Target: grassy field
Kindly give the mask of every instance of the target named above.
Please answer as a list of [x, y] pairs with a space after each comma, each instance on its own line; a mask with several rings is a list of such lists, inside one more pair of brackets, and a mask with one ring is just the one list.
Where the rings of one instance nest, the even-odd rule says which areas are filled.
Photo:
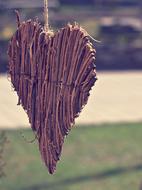
[[[36, 142], [31, 144], [25, 141], [22, 137], [20, 130], [10, 131], [5, 131], [9, 142], [5, 151], [5, 159], [6, 165], [5, 169], [6, 177], [0, 179], [0, 190], [50, 190], [48, 189], [57, 190], [122, 190], [140, 190], [140, 186], [142, 183], [142, 123], [136, 123], [134, 124], [110, 124], [95, 126], [79, 126], [73, 129], [72, 131], [65, 141], [62, 157], [60, 162], [58, 165], [56, 174], [52, 176], [48, 174], [46, 169], [41, 161]], [[25, 137], [29, 140], [33, 138], [31, 130], [24, 130], [23, 128], [22, 132]]]

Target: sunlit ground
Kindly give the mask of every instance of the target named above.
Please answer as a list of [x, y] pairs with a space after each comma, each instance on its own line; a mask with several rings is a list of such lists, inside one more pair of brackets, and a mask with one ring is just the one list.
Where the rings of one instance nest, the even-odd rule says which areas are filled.
[[[77, 124], [89, 124], [117, 122], [133, 122], [142, 121], [142, 116], [141, 112], [142, 104], [142, 72], [138, 71], [130, 71], [132, 72], [126, 71], [128, 72], [98, 72], [97, 75], [98, 80], [92, 90], [87, 104], [84, 108], [80, 116], [76, 121]], [[21, 106], [17, 106], [18, 98], [16, 94], [13, 90], [11, 86], [10, 81], [8, 80], [6, 75], [0, 75], [0, 103], [1, 107], [0, 112], [0, 128], [18, 128], [22, 126], [27, 126], [29, 127], [27, 115], [23, 110]]]

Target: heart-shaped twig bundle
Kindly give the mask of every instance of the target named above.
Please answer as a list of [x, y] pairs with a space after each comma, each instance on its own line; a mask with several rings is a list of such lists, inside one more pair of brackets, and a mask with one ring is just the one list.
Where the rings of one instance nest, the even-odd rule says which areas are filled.
[[76, 24], [72, 25], [68, 24], [68, 25], [52, 35], [44, 31], [43, 27], [36, 21], [29, 20], [20, 24], [19, 15], [18, 18], [18, 29], [11, 39], [8, 52], [9, 58], [9, 72], [11, 77], [11, 81], [15, 90], [18, 94], [19, 100], [18, 104], [21, 104], [27, 113], [32, 129], [36, 132], [39, 143], [39, 148], [43, 159], [51, 174], [55, 171], [57, 162], [60, 158], [62, 148], [65, 136], [67, 135], [83, 107], [87, 102], [89, 96], [89, 92], [96, 81], [95, 58], [95, 50], [89, 40], [88, 34], [80, 27]]

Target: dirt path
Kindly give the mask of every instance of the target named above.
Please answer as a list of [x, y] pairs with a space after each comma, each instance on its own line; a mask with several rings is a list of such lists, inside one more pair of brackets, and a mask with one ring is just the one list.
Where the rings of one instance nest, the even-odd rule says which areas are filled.
[[[84, 109], [80, 116], [77, 120], [77, 124], [83, 123], [96, 124], [94, 123], [117, 122], [123, 122], [121, 121], [129, 122], [142, 121], [142, 72], [111, 72], [109, 73], [98, 73], [98, 80], [95, 87], [93, 89], [87, 105]], [[25, 113], [21, 107], [16, 105], [18, 100], [16, 93], [14, 93], [11, 87], [10, 83], [7, 79], [6, 75], [1, 75], [0, 78], [0, 128], [11, 128], [24, 127], [29, 126], [27, 117]]]

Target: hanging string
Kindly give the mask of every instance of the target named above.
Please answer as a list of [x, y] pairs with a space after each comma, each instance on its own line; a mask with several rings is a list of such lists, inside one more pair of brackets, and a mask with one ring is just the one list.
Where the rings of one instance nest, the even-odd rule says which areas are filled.
[[45, 23], [44, 28], [47, 33], [49, 30], [49, 23], [48, 18], [49, 20], [48, 15], [48, 0], [44, 0], [44, 15]]

